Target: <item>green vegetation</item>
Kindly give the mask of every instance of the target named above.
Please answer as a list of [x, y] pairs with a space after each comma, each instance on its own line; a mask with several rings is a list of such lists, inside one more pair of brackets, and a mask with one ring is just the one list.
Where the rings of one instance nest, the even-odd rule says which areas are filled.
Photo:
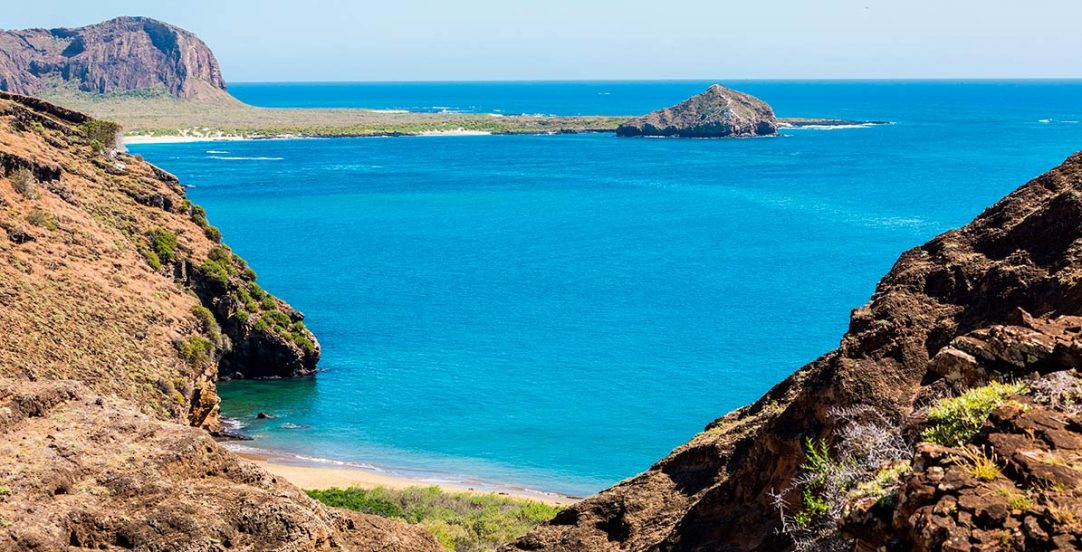
[[445, 549], [458, 552], [469, 552], [495, 549], [498, 545], [512, 541], [524, 535], [534, 526], [553, 517], [561, 508], [534, 501], [514, 499], [493, 494], [451, 493], [443, 492], [437, 487], [416, 487], [400, 490], [378, 488], [369, 490], [356, 488], [306, 491], [310, 496], [328, 505], [403, 520], [418, 525], [431, 532]]
[[191, 364], [201, 364], [209, 361], [213, 349], [213, 345], [209, 339], [201, 335], [191, 335], [180, 341], [178, 347], [181, 357]]
[[826, 516], [830, 509], [830, 505], [822, 493], [822, 489], [835, 465], [830, 455], [829, 446], [825, 439], [814, 440], [805, 438], [805, 460], [800, 466], [809, 476], [801, 492], [803, 509], [796, 514], [793, 519], [798, 526], [806, 527]]
[[191, 311], [200, 325], [200, 329], [209, 337], [212, 342], [217, 343], [221, 340], [221, 330], [212, 312], [207, 308], [201, 305], [197, 305], [192, 307]]
[[566, 117], [496, 116], [481, 114], [392, 113], [362, 109], [277, 109], [252, 107], [227, 96], [212, 100], [187, 100], [172, 97], [166, 94], [116, 94], [103, 96], [87, 94], [71, 90], [56, 90], [42, 95], [46, 100], [101, 118], [119, 121], [131, 136], [213, 136], [217, 135], [252, 136], [300, 135], [305, 136], [370, 136], [462, 131], [488, 132], [501, 134], [600, 131], [613, 131], [628, 117], [587, 116], [583, 117]]
[[177, 238], [176, 234], [168, 230], [162, 229], [158, 229], [150, 233], [149, 238], [151, 248], [161, 263], [170, 263], [175, 259], [175, 255], [177, 244]]
[[122, 129], [121, 125], [115, 122], [104, 120], [91, 120], [81, 124], [79, 128], [86, 136], [92, 149], [99, 152], [115, 149]]
[[208, 260], [201, 265], [201, 270], [204, 276], [212, 281], [217, 283], [224, 287], [229, 285], [229, 273], [225, 267], [220, 262]]
[[205, 210], [200, 206], [192, 204], [189, 200], [185, 200], [181, 208], [188, 210], [191, 220], [197, 224], [202, 229], [208, 238], [215, 242], [221, 242], [221, 231], [216, 227], [210, 224], [206, 216]]
[[946, 446], [961, 446], [971, 441], [981, 428], [995, 409], [1007, 402], [1009, 397], [1026, 393], [1027, 389], [1023, 384], [994, 382], [986, 386], [972, 389], [957, 397], [941, 400], [928, 411], [930, 426], [923, 431], [922, 436], [924, 440]]
[[156, 271], [160, 271], [162, 267], [161, 260], [155, 252], [149, 248], [141, 245], [138, 249], [150, 267]]
[[1034, 504], [1027, 495], [1017, 491], [1011, 487], [1001, 487], [997, 489], [997, 493], [1008, 498], [1008, 506], [1011, 510], [1018, 511], [1024, 511], [1029, 509]]
[[870, 497], [878, 500], [887, 497], [898, 485], [902, 477], [911, 471], [911, 463], [907, 460], [893, 463], [879, 469], [871, 480], [858, 483], [851, 495], [854, 498]]
[[26, 219], [29, 223], [46, 229], [51, 231], [55, 231], [59, 229], [59, 223], [55, 215], [52, 213], [39, 208], [34, 208], [31, 212], [27, 214]]
[[25, 168], [19, 168], [10, 174], [8, 177], [11, 181], [15, 191], [27, 199], [38, 199], [38, 189], [39, 183], [33, 172]]
[[967, 447], [963, 452], [963, 456], [955, 458], [955, 462], [962, 466], [965, 471], [970, 475], [975, 478], [982, 481], [993, 481], [1001, 475], [1001, 469], [998, 464], [998, 460], [995, 454], [987, 452], [983, 447], [979, 449]]

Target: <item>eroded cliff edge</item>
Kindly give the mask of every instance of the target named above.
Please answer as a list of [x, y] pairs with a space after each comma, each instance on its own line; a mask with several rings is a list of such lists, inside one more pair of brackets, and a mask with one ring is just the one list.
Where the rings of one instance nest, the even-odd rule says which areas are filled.
[[117, 127], [32, 98], [0, 93], [0, 324], [5, 338], [0, 339], [0, 550], [57, 550], [73, 548], [157, 550], [439, 550], [435, 540], [424, 531], [393, 521], [326, 508], [303, 493], [222, 449], [207, 432], [219, 426], [215, 379], [221, 374], [243, 373], [249, 377], [277, 377], [310, 374], [319, 358], [319, 344], [301, 321], [302, 315], [255, 284], [255, 273], [221, 241], [202, 210], [189, 202], [176, 178], [136, 157], [111, 149]]
[[[838, 410], [871, 412], [917, 431], [934, 401], [994, 377], [1004, 379], [1030, 374], [1039, 387], [1045, 375], [1077, 380], [1075, 370], [1082, 362], [1077, 326], [1063, 320], [1082, 311], [1082, 154], [1074, 154], [1060, 166], [1019, 188], [961, 229], [947, 232], [905, 253], [879, 284], [869, 304], [854, 310], [840, 347], [798, 370], [755, 403], [710, 423], [705, 431], [643, 473], [570, 508], [507, 549], [528, 550], [784, 550], [794, 547], [790, 537], [780, 532], [781, 520], [773, 495], [794, 488], [795, 479], [808, 468], [808, 443], [835, 443], [841, 431]], [[975, 438], [974, 445], [984, 445], [1003, 473], [986, 482], [942, 466], [961, 453], [919, 449], [912, 464], [916, 474], [901, 483], [897, 508], [887, 512], [885, 521], [850, 524], [851, 535], [843, 535], [850, 550], [857, 536], [877, 547], [888, 543], [906, 549], [985, 549], [990, 546], [1035, 550], [1074, 549], [1080, 545], [1078, 478], [1043, 479], [1025, 474], [1026, 457], [1054, 451], [1069, 473], [1080, 468], [1078, 414], [1052, 408], [1058, 427], [1019, 419], [1019, 409], [999, 409]], [[983, 497], [1023, 490], [1044, 493], [1026, 509], [992, 517], [972, 504], [942, 512], [938, 501], [960, 505], [966, 488]], [[956, 483], [938, 491], [926, 481], [930, 467], [938, 485], [945, 473]], [[1005, 339], [1000, 327], [1020, 335], [1040, 334], [1041, 338]], [[1020, 433], [1043, 443], [1025, 448], [1016, 441]], [[1065, 338], [1048, 329], [1057, 325], [1075, 330]], [[1043, 435], [1060, 436], [1059, 446]]]
[[6, 184], [0, 187], [0, 256], [0, 323], [9, 331], [0, 346], [0, 366], [4, 375], [37, 379], [79, 379], [96, 390], [135, 400], [148, 414], [216, 429], [218, 404], [213, 382], [221, 375], [242, 374], [247, 377], [284, 377], [313, 374], [319, 357], [318, 341], [303, 325], [301, 314], [257, 285], [254, 272], [221, 241], [220, 232], [208, 222], [205, 212], [185, 198], [184, 190], [175, 177], [133, 156], [112, 151], [108, 144], [117, 130], [110, 125], [29, 97], [0, 94], [0, 166]]

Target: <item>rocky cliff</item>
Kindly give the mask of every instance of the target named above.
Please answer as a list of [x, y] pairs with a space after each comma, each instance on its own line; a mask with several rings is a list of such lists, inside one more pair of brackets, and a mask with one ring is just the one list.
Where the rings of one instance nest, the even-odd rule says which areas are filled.
[[220, 373], [269, 378], [312, 373], [319, 356], [318, 343], [301, 321], [302, 315], [257, 285], [254, 272], [224, 244], [203, 210], [189, 202], [176, 178], [140, 159], [113, 150], [117, 127], [31, 98], [0, 93], [0, 324], [5, 336], [0, 342], [0, 550], [123, 549], [150, 550], [439, 550], [432, 536], [399, 523], [325, 508], [294, 488], [222, 449], [209, 435], [219, 424], [215, 381]]
[[53, 87], [69, 85], [82, 91], [97, 94], [140, 91], [165, 92], [171, 95], [184, 98], [224, 96], [225, 84], [217, 61], [208, 47], [192, 33], [156, 20], [140, 17], [121, 17], [101, 23], [78, 28], [36, 29], [0, 32], [0, 90], [28, 95], [39, 94]]
[[0, 172], [7, 183], [0, 188], [0, 322], [8, 333], [0, 348], [0, 374], [38, 379], [77, 379], [99, 390], [135, 400], [147, 413], [214, 429], [217, 425], [217, 401], [213, 382], [220, 374], [253, 377], [279, 377], [312, 374], [319, 359], [319, 343], [303, 324], [301, 314], [260, 288], [251, 269], [220, 240], [220, 232], [208, 222], [204, 211], [187, 200], [177, 178], [135, 157], [110, 150], [117, 128], [34, 99], [0, 93]]
[[[815, 549], [906, 550], [1075, 549], [1082, 545], [1080, 419], [1072, 406], [1082, 397], [1073, 371], [1082, 361], [1081, 325], [1071, 319], [1082, 312], [1082, 154], [1076, 154], [1060, 166], [1021, 187], [968, 224], [903, 254], [866, 305], [854, 310], [840, 347], [798, 370], [757, 402], [710, 423], [705, 431], [645, 472], [572, 507], [507, 549], [511, 550], [690, 550], [699, 551]], [[877, 456], [905, 467], [872, 466], [870, 481], [851, 480], [839, 489], [846, 503], [836, 507], [818, 494], [839, 473]], [[928, 443], [943, 436], [925, 426], [938, 415], [947, 427], [973, 425], [972, 434], [947, 445]], [[989, 381], [1013, 381], [1023, 377], [1010, 398], [988, 396], [997, 389], [978, 387]], [[856, 436], [879, 443], [859, 455], [835, 461]], [[888, 490], [862, 503], [859, 490], [874, 484]], [[961, 404], [943, 403], [946, 397], [963, 392]], [[867, 421], [853, 425], [857, 416], [879, 420], [877, 430]], [[979, 417], [968, 409], [996, 409]], [[894, 456], [881, 456], [887, 449], [898, 449]], [[830, 531], [811, 534], [813, 527]]]
[[629, 121], [617, 127], [617, 135], [626, 137], [641, 136], [686, 137], [700, 138], [713, 137], [737, 137], [770, 136], [777, 133], [778, 122], [771, 107], [761, 100], [750, 95], [715, 84], [705, 91], [674, 106], [656, 111]]

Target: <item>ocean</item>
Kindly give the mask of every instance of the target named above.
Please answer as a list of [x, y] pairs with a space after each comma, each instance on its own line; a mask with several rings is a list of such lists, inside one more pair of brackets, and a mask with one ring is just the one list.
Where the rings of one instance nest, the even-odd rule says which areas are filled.
[[[864, 303], [900, 253], [968, 220], [1018, 186], [1082, 147], [1082, 81], [860, 82], [725, 82], [770, 102], [779, 115], [892, 121], [893, 125], [825, 130], [784, 130], [779, 138], [724, 140], [618, 139], [611, 135], [477, 136], [308, 139], [137, 145], [129, 149], [179, 176], [233, 248], [257, 270], [260, 283], [301, 310], [323, 346], [322, 373], [309, 380], [222, 383], [223, 411], [254, 438], [249, 444], [313, 461], [373, 466], [394, 475], [587, 495], [640, 472], [721, 415], [754, 400], [797, 368], [838, 345], [852, 309]], [[246, 103], [277, 107], [364, 107], [393, 110], [550, 114], [637, 114], [671, 104], [706, 88], [708, 82], [235, 84], [229, 89]]]

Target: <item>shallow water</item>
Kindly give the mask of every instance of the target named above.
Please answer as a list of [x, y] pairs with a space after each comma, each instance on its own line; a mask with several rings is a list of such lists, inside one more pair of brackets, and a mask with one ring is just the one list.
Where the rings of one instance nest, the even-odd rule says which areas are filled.
[[[852, 308], [862, 304], [901, 251], [968, 221], [997, 199], [1082, 146], [1082, 83], [849, 83], [765, 82], [739, 86], [773, 104], [780, 115], [887, 119], [895, 125], [839, 130], [789, 130], [777, 139], [725, 140], [618, 139], [608, 135], [311, 139], [133, 146], [131, 150], [179, 175], [233, 248], [258, 271], [260, 283], [302, 310], [324, 347], [323, 372], [314, 380], [230, 383], [221, 385], [224, 414], [241, 419], [259, 446], [452, 479], [501, 482], [572, 494], [591, 493], [644, 469], [713, 419], [754, 399], [793, 370], [837, 345]], [[330, 92], [318, 85], [232, 89], [244, 100], [268, 105], [473, 106], [476, 111], [567, 113], [640, 112], [694, 93], [706, 83], [576, 83], [352, 85]], [[278, 418], [254, 420], [259, 410]], [[619, 107], [602, 105], [615, 95]]]

